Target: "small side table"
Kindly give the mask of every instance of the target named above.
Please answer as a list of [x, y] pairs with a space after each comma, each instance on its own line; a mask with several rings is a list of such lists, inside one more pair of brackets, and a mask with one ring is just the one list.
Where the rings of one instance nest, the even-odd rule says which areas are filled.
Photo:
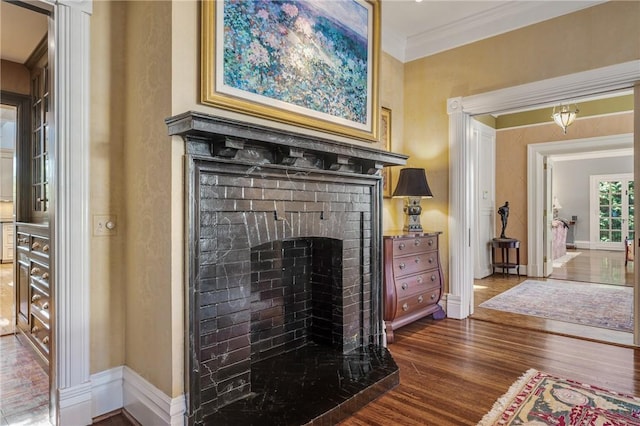
[[[520, 241], [513, 238], [494, 238], [492, 241], [492, 272], [495, 272], [495, 268], [502, 268], [503, 276], [510, 271], [508, 269], [515, 269], [519, 278], [520, 250]], [[515, 249], [516, 255], [516, 262], [514, 263], [509, 260], [509, 255], [510, 249]], [[496, 249], [500, 249], [501, 253], [501, 258], [499, 262], [496, 261]]]

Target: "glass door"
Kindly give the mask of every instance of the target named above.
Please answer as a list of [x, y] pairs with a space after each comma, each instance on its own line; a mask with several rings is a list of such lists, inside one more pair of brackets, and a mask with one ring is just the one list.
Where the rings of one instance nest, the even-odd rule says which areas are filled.
[[634, 217], [634, 183], [632, 174], [620, 174], [618, 175], [606, 175], [592, 176], [592, 193], [592, 209], [596, 214], [596, 220], [592, 222], [592, 241], [597, 249], [607, 249], [620, 250], [624, 249], [624, 238], [634, 239], [635, 234]]

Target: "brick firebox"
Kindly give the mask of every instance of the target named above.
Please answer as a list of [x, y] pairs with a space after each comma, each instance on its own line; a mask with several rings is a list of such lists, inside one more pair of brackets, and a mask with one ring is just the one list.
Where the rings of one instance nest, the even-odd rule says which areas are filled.
[[[397, 368], [383, 345], [381, 285], [381, 167], [404, 164], [407, 157], [358, 145], [347, 144], [234, 121], [200, 113], [190, 112], [167, 119], [170, 135], [182, 135], [186, 144], [186, 181], [188, 253], [188, 281], [185, 295], [186, 329], [186, 366], [185, 389], [188, 397], [187, 418], [188, 424], [326, 424], [343, 418], [398, 382]], [[333, 385], [333, 375], [341, 379]]]

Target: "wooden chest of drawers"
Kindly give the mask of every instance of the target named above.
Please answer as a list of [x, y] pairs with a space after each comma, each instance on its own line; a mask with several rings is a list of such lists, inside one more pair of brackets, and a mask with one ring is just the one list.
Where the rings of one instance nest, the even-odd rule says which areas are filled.
[[17, 326], [20, 336], [26, 337], [26, 341], [36, 352], [44, 365], [48, 365], [50, 357], [51, 324], [50, 319], [53, 308], [52, 297], [52, 282], [49, 267], [50, 244], [48, 226], [20, 223], [16, 223], [16, 255], [17, 259], [16, 268], [16, 312]]
[[387, 339], [390, 344], [394, 339], [394, 330], [425, 316], [433, 314], [434, 319], [441, 319], [445, 317], [445, 313], [438, 304], [443, 290], [443, 279], [439, 256], [439, 232], [431, 233], [412, 233], [384, 236], [384, 316]]

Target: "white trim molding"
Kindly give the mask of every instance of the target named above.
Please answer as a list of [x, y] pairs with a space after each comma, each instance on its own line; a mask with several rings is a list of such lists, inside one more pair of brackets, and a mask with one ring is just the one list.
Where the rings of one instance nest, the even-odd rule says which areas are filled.
[[171, 398], [158, 389], [131, 369], [125, 366], [124, 369], [124, 379], [123, 396], [124, 408], [139, 422], [143, 425], [167, 425], [176, 426], [184, 424], [184, 418], [186, 410], [186, 403], [185, 396], [181, 395], [175, 398]]
[[91, 398], [85, 394], [90, 387], [89, 367], [90, 363], [90, 339], [89, 332], [90, 316], [89, 273], [90, 269], [89, 184], [89, 124], [90, 84], [89, 69], [90, 47], [90, 20], [91, 0], [79, 2], [56, 3], [54, 13], [54, 66], [55, 138], [54, 153], [55, 164], [52, 171], [55, 195], [52, 205], [53, 212], [52, 227], [54, 250], [53, 272], [56, 286], [54, 333], [52, 396], [58, 390], [58, 403], [57, 423], [62, 424], [91, 424]]
[[71, 388], [61, 389], [60, 410], [64, 414], [64, 418], [60, 418], [60, 425], [71, 425], [92, 424], [92, 419], [114, 411], [123, 408], [137, 420], [141, 425], [168, 426], [183, 425], [186, 407], [184, 394], [172, 399], [127, 366], [120, 366], [91, 375], [90, 382]]
[[[468, 148], [470, 144], [469, 119], [473, 115], [496, 113], [536, 106], [552, 104], [560, 101], [633, 88], [636, 81], [640, 81], [640, 60], [633, 61], [526, 84], [467, 97], [450, 98], [447, 102], [449, 117], [449, 168], [450, 172], [449, 187], [449, 243], [450, 269], [449, 284], [450, 294], [447, 299], [448, 315], [453, 318], [464, 318], [472, 312], [470, 305], [473, 299], [473, 261], [468, 237], [475, 209], [476, 195], [473, 191], [477, 172], [472, 168], [473, 162], [472, 154]], [[640, 329], [640, 319], [636, 312], [636, 329]], [[636, 105], [640, 97], [636, 94]]]

